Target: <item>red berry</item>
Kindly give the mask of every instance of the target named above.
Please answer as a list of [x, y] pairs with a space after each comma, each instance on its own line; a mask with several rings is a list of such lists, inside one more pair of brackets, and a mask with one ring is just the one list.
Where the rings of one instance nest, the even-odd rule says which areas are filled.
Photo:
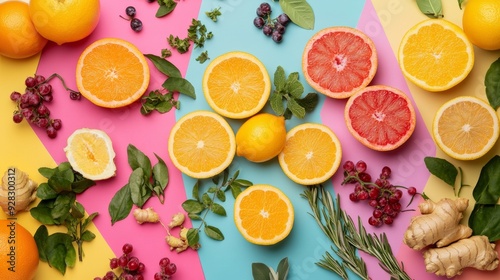
[[378, 205], [378, 201], [375, 199], [371, 199], [373, 200], [370, 200], [369, 204], [371, 207], [376, 208]]
[[10, 98], [12, 101], [16, 101], [20, 99], [21, 96], [22, 95], [18, 92], [15, 91], [11, 93]]
[[408, 191], [408, 194], [412, 196], [416, 195], [417, 191], [415, 187], [409, 187], [407, 191]]
[[369, 191], [369, 195], [370, 199], [374, 200], [377, 199], [380, 193], [380, 189], [376, 187], [374, 188], [373, 188]]
[[59, 119], [53, 119], [52, 122], [52, 126], [53, 126], [55, 130], [60, 130], [62, 126], [62, 121]]
[[45, 82], [45, 77], [41, 75], [35, 75], [35, 80], [37, 85], [41, 84], [41, 83]]
[[124, 254], [130, 254], [133, 250], [133, 246], [131, 244], [127, 243], [123, 245], [122, 250]]
[[53, 126], [50, 126], [46, 128], [46, 132], [49, 138], [53, 139], [57, 137], [57, 132], [54, 128]]
[[144, 280], [144, 276], [141, 274], [136, 274], [138, 275], [134, 275], [133, 280]]
[[391, 174], [391, 170], [388, 166], [384, 166], [382, 169], [382, 171], [380, 175], [380, 178], [385, 179], [389, 178]]
[[163, 280], [163, 277], [161, 273], [160, 272], [156, 272], [154, 276], [154, 280]]
[[394, 222], [394, 218], [390, 216], [384, 216], [384, 218], [382, 219], [385, 224], [389, 225], [393, 223]]
[[362, 191], [357, 194], [357, 198], [360, 200], [367, 200], [369, 197], [368, 192], [364, 191]]
[[350, 193], [349, 195], [349, 199], [354, 202], [357, 202], [358, 200], [358, 196], [354, 193]]
[[363, 182], [371, 182], [371, 175], [368, 175], [370, 174], [364, 172], [360, 172], [358, 175], [359, 179]]
[[131, 271], [136, 271], [139, 267], [139, 263], [137, 258], [132, 258], [128, 261], [127, 265], [127, 269]]
[[26, 87], [31, 88], [35, 86], [36, 86], [37, 82], [35, 78], [33, 77], [29, 77], [25, 79], [25, 83]]
[[159, 266], [165, 268], [166, 268], [169, 263], [170, 265], [170, 259], [166, 257], [162, 258], [159, 262]]
[[128, 262], [128, 259], [126, 255], [122, 255], [118, 260], [118, 265], [123, 268], [125, 268]]
[[382, 225], [382, 221], [379, 219], [372, 216], [371, 216], [368, 221], [369, 224], [373, 226], [377, 227]]
[[367, 168], [367, 164], [363, 161], [361, 160], [357, 162], [355, 166], [357, 172], [365, 172]]
[[38, 88], [38, 90], [40, 94], [40, 95], [44, 96], [50, 94], [52, 91], [52, 86], [49, 84], [48, 84], [44, 83], [46, 84], [41, 84]]
[[140, 272], [144, 272], [145, 268], [145, 264], [141, 262], [140, 261], [137, 271]]
[[23, 119], [23, 114], [22, 114], [19, 112], [18, 112], [14, 114], [13, 117], [13, 121], [16, 123], [20, 123]]
[[351, 161], [346, 161], [343, 165], [343, 169], [348, 172], [349, 172], [353, 171], [355, 167], [353, 162]]
[[373, 212], [373, 217], [378, 218], [382, 217], [383, 213], [381, 210], [377, 209], [376, 208]]
[[176, 265], [173, 263], [169, 263], [165, 268], [165, 273], [166, 275], [171, 276], [175, 274], [176, 270]]
[[112, 258], [110, 261], [110, 268], [113, 269], [117, 268], [118, 266], [118, 259], [116, 258]]

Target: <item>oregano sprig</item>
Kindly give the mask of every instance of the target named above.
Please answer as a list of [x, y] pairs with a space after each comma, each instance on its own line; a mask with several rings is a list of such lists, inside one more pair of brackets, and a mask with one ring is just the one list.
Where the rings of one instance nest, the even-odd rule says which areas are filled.
[[229, 170], [225, 169], [221, 174], [214, 176], [211, 180], [212, 185], [208, 188], [206, 192], [201, 191], [203, 181], [198, 179], [193, 187], [192, 194], [192, 198], [188, 199], [182, 203], [183, 209], [188, 213], [188, 217], [193, 220], [197, 220], [201, 222], [198, 228], [193, 228], [189, 229], [187, 235], [188, 245], [194, 245], [199, 243], [199, 233], [202, 227], [206, 235], [210, 238], [216, 240], [224, 240], [224, 235], [217, 227], [210, 225], [207, 221], [207, 216], [209, 212], [221, 216], [227, 216], [226, 210], [222, 204], [217, 201], [224, 202], [226, 201], [226, 192], [229, 190], [235, 199], [242, 191], [242, 189], [253, 185], [250, 181], [238, 178], [239, 174], [239, 169], [229, 178]]
[[177, 5], [177, 1], [173, 0], [157, 0], [157, 1], [159, 5], [158, 9], [155, 15], [157, 18], [163, 17], [169, 14], [174, 10]]
[[301, 119], [305, 117], [306, 113], [313, 111], [318, 104], [319, 98], [317, 93], [309, 93], [304, 97], [302, 97], [304, 91], [304, 87], [300, 81], [298, 72], [292, 72], [287, 77], [282, 66], [278, 66], [274, 74], [274, 84], [275, 88], [270, 97], [270, 106], [277, 115], [283, 115], [285, 119], [289, 119], [293, 116]]

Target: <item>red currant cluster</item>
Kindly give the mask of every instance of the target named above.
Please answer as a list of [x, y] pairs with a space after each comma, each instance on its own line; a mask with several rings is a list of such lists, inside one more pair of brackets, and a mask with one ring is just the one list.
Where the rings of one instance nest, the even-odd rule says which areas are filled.
[[[106, 273], [102, 278], [97, 276], [94, 280], [144, 280], [144, 276], [141, 274], [145, 271], [145, 266], [138, 258], [131, 255], [133, 247], [130, 243], [125, 243], [122, 248], [123, 255], [118, 258], [112, 258], [110, 261], [110, 266], [111, 270]], [[121, 273], [118, 275], [112, 270], [121, 269]]]
[[407, 188], [402, 186], [395, 186], [390, 183], [389, 179], [391, 174], [391, 170], [388, 166], [384, 166], [379, 177], [373, 182], [370, 174], [366, 172], [367, 164], [361, 160], [355, 164], [351, 161], [346, 161], [343, 166], [344, 172], [344, 180], [341, 184], [354, 184], [354, 192], [350, 193], [349, 197], [351, 201], [355, 202], [362, 201], [367, 201], [370, 206], [374, 208], [372, 216], [368, 220], [370, 225], [378, 227], [384, 224], [391, 225], [399, 213], [403, 211], [400, 201], [403, 195], [401, 188], [407, 189], [408, 194], [412, 196], [412, 200], [417, 193], [416, 188], [412, 187]]
[[154, 280], [166, 280], [171, 278], [175, 273], [177, 269], [175, 264], [171, 262], [169, 258], [165, 257], [159, 261], [160, 271], [154, 274]]
[[53, 99], [53, 95], [52, 86], [48, 83], [52, 78], [56, 77], [60, 79], [65, 87], [70, 93], [70, 98], [74, 100], [79, 100], [81, 97], [80, 93], [69, 89], [64, 84], [64, 82], [58, 74], [53, 74], [47, 79], [41, 75], [26, 78], [25, 83], [26, 88], [23, 94], [19, 92], [15, 91], [10, 94], [10, 99], [16, 102], [18, 108], [14, 111], [13, 120], [15, 123], [19, 123], [24, 119], [37, 126], [46, 130], [47, 136], [54, 139], [57, 135], [57, 131], [61, 128], [62, 124], [61, 119], [54, 119], [50, 118], [50, 109], [43, 103], [45, 102], [50, 103]]

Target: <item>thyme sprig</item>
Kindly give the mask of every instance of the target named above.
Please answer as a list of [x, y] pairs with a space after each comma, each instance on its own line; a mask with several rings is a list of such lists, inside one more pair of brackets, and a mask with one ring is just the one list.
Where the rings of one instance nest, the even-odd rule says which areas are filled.
[[411, 280], [404, 270], [403, 264], [400, 265], [393, 253], [385, 232], [380, 235], [367, 233], [359, 217], [357, 230], [355, 224], [351, 217], [344, 211], [340, 208], [339, 197], [334, 200], [329, 192], [320, 185], [308, 188], [301, 196], [307, 199], [312, 210], [311, 216], [313, 216], [322, 230], [337, 248], [332, 247], [336, 254], [342, 259], [342, 263], [334, 259], [328, 252], [318, 264], [319, 266], [332, 271], [336, 273], [344, 279], [348, 279], [347, 274], [345, 269], [349, 269], [363, 279], [369, 279], [364, 260], [355, 254], [355, 249], [360, 250], [378, 259], [380, 265], [386, 272], [390, 274], [392, 279]]

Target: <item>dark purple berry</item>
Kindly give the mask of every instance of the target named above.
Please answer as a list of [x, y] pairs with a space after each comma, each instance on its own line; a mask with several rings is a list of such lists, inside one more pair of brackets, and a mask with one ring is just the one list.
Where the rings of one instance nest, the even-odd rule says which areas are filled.
[[283, 35], [280, 33], [276, 31], [275, 30], [272, 34], [272, 40], [277, 43], [280, 43], [283, 39]]
[[142, 30], [143, 26], [142, 21], [136, 18], [135, 18], [131, 20], [130, 25], [132, 30], [136, 32], [138, 32]]
[[287, 14], [283, 13], [284, 14], [280, 14], [277, 18], [277, 21], [281, 24], [285, 26], [290, 22], [290, 19]]
[[28, 120], [29, 120], [33, 117], [33, 113], [32, 109], [28, 108], [24, 108], [26, 109], [22, 109], [21, 112], [24, 118]]
[[163, 277], [161, 273], [160, 272], [156, 272], [154, 276], [154, 280], [163, 280]]
[[30, 94], [26, 94], [26, 93], [20, 96], [20, 103], [22, 104], [29, 105], [29, 100]]
[[81, 93], [79, 92], [74, 91], [70, 91], [70, 99], [73, 100], [80, 100], [81, 98]]
[[118, 264], [121, 268], [125, 268], [128, 262], [128, 259], [126, 255], [122, 255], [118, 260]]
[[256, 17], [253, 22], [255, 27], [259, 28], [259, 29], [263, 28], [263, 27], [265, 24], [265, 20], [261, 17]]
[[133, 16], [134, 18], [136, 14], [136, 10], [135, 7], [131, 6], [127, 6], [129, 7], [126, 7], [125, 11], [128, 16], [133, 18]]
[[26, 87], [31, 88], [35, 87], [37, 83], [36, 79], [33, 77], [28, 77], [27, 79], [26, 77], [25, 83]]
[[281, 34], [284, 34], [286, 30], [286, 27], [280, 23], [278, 22], [276, 22], [274, 26], [275, 30], [275, 32], [277, 32]]
[[21, 94], [19, 92], [15, 91], [11, 93], [10, 98], [12, 101], [16, 101], [20, 99], [21, 98]]
[[265, 17], [270, 15], [272, 11], [270, 4], [266, 3], [261, 3], [259, 7], [257, 8], [256, 13], [257, 15], [261, 17]]
[[266, 24], [262, 29], [264, 34], [267, 36], [271, 36], [273, 32], [273, 28], [272, 25], [268, 24]]

